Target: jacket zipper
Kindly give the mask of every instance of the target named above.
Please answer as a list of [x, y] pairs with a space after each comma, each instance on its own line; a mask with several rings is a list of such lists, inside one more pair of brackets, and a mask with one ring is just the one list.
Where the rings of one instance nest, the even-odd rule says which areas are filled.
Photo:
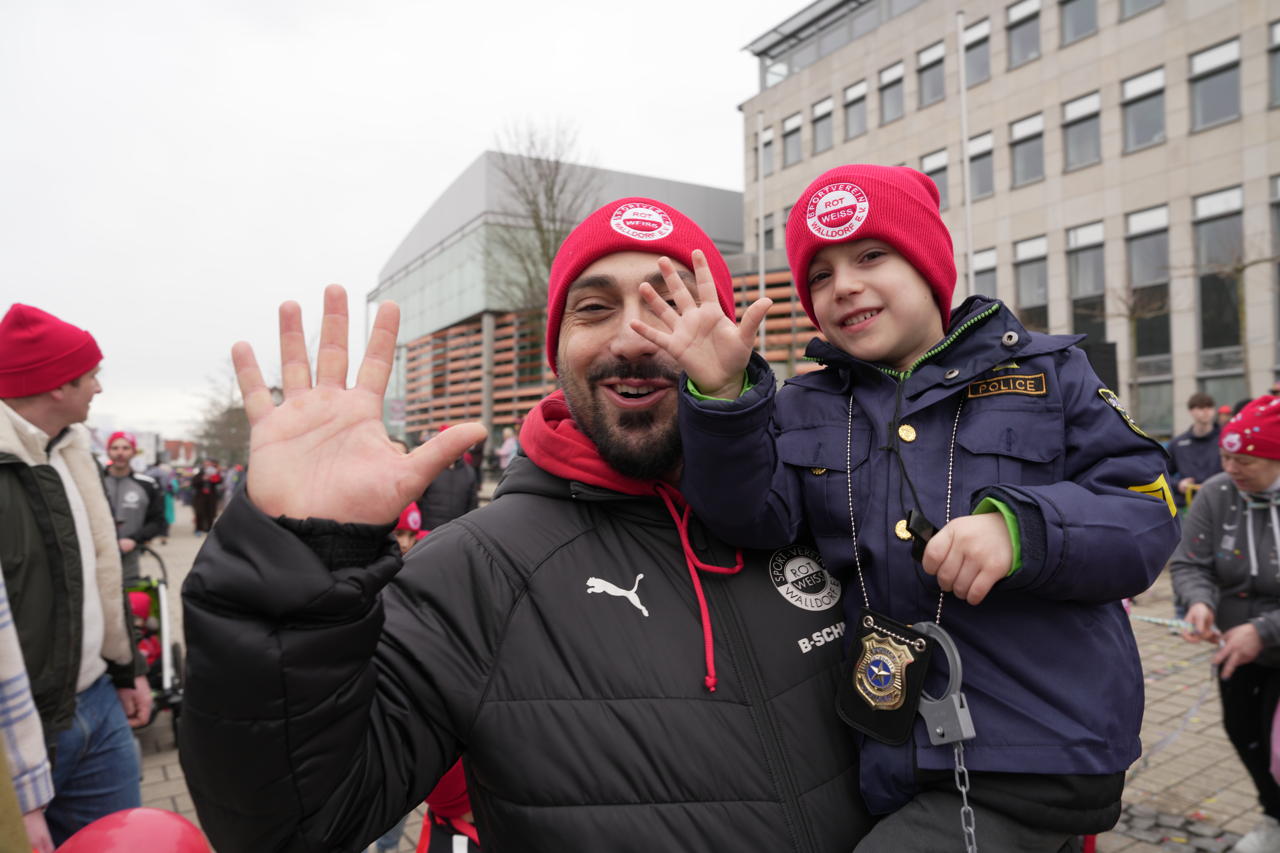
[[761, 672], [735, 602], [727, 590], [721, 588], [721, 583], [704, 584], [704, 589], [715, 603], [714, 612], [729, 615], [726, 620], [736, 672], [741, 676], [755, 728], [763, 747], [767, 767], [775, 782], [775, 788], [780, 796], [783, 815], [795, 851], [816, 851], [816, 845], [801, 814], [798, 791], [790, 765], [784, 753], [780, 728], [767, 702]]
[[990, 306], [980, 313], [971, 317], [949, 334], [946, 339], [932, 349], [923, 354], [904, 371], [898, 371], [884, 367], [878, 367], [882, 372], [900, 381], [907, 379], [920, 364], [947, 348], [972, 326], [997, 312], [1001, 307], [1000, 302]]

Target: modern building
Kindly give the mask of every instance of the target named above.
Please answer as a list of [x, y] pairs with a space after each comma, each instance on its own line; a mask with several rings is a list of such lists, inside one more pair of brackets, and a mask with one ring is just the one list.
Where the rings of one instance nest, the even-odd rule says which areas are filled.
[[[377, 303], [394, 299], [402, 311], [396, 369], [388, 393], [387, 425], [418, 440], [426, 429], [463, 420], [482, 420], [495, 431], [513, 424], [554, 386], [554, 378], [544, 366], [542, 312], [513, 310], [511, 288], [504, 287], [509, 241], [502, 234], [528, 225], [514, 194], [501, 158], [509, 156], [490, 151], [479, 156], [431, 205], [384, 266], [377, 287], [367, 295], [367, 317], [372, 318]], [[743, 250], [741, 192], [590, 167], [572, 166], [578, 185], [591, 188], [582, 216], [611, 199], [628, 196], [648, 196], [671, 204], [697, 220], [725, 255]]]
[[748, 45], [759, 61], [759, 92], [743, 104], [747, 255], [734, 266], [744, 289], [757, 288], [760, 248], [771, 296], [778, 301], [769, 320], [768, 357], [780, 365], [793, 361], [813, 331], [791, 300], [782, 238], [790, 206], [808, 183], [825, 169], [850, 161], [913, 166], [936, 180], [957, 253], [957, 303], [968, 291], [999, 296], [1032, 328], [1114, 342], [1120, 394], [1149, 432], [1166, 435], [1185, 427], [1184, 400], [1199, 389], [1226, 403], [1267, 390], [1277, 373], [1277, 256], [1280, 240], [1280, 4], [1252, 0], [816, 0]]

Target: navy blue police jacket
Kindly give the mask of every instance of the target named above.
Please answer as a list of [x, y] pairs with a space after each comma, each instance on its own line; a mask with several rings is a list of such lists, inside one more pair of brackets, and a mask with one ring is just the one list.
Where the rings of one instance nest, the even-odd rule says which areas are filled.
[[[940, 623], [958, 643], [965, 690], [977, 734], [964, 750], [970, 770], [1038, 774], [1116, 774], [1139, 757], [1144, 681], [1135, 642], [1121, 599], [1148, 589], [1178, 541], [1161, 446], [1141, 431], [1095, 374], [1074, 337], [1029, 333], [1001, 302], [974, 296], [954, 311], [946, 338], [904, 374], [858, 360], [817, 338], [806, 352], [825, 368], [789, 379], [779, 392], [764, 360], [754, 355], [748, 378], [753, 386], [736, 401], [700, 400], [683, 390], [679, 415], [686, 459], [681, 489], [697, 513], [718, 535], [747, 547], [771, 547], [808, 533], [816, 540], [827, 566], [849, 581], [845, 618], [854, 626], [862, 606], [851, 547], [852, 512], [870, 608], [904, 623], [935, 619], [941, 589], [913, 558], [911, 546], [894, 529], [914, 506], [939, 528], [991, 496], [1013, 510], [1020, 534], [1021, 566], [976, 606], [945, 595]], [[952, 768], [953, 748], [932, 746], [918, 717], [912, 741], [897, 747], [861, 738], [861, 786], [867, 804], [876, 814], [895, 810], [917, 793], [917, 772]], [[945, 668], [934, 660], [926, 687], [933, 696], [944, 692]]]

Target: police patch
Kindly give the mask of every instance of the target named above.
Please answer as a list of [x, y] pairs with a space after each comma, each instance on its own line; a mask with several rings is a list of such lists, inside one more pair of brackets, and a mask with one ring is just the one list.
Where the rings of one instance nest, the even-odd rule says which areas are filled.
[[1121, 403], [1115, 393], [1106, 387], [1102, 387], [1098, 389], [1098, 393], [1122, 418], [1129, 427], [1137, 434], [1149, 440], [1156, 442], [1153, 438], [1144, 431], [1141, 428], [1133, 419]]
[[1047, 392], [1045, 374], [1041, 372], [1036, 374], [1009, 374], [1001, 376], [985, 378], [969, 383], [967, 397], [973, 398], [1004, 394], [1018, 394], [1034, 396], [1045, 396]]
[[785, 599], [797, 607], [812, 611], [828, 610], [839, 602], [841, 595], [841, 583], [826, 570], [817, 551], [807, 546], [794, 545], [774, 552], [769, 561], [769, 576], [774, 586]]

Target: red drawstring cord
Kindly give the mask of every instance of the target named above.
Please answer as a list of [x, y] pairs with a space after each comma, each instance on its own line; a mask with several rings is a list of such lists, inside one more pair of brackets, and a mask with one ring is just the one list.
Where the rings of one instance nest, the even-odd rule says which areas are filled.
[[656, 487], [656, 491], [663, 500], [677, 527], [691, 580], [699, 607], [704, 641], [704, 653], [706, 673], [704, 684], [709, 692], [715, 692], [718, 681], [715, 672], [713, 635], [708, 606], [698, 572], [699, 570], [728, 575], [739, 573], [743, 567], [743, 555], [740, 549], [736, 549], [736, 563], [732, 566], [716, 566], [699, 560], [688, 539], [688, 522], [691, 511], [681, 494], [675, 489], [660, 482]]

